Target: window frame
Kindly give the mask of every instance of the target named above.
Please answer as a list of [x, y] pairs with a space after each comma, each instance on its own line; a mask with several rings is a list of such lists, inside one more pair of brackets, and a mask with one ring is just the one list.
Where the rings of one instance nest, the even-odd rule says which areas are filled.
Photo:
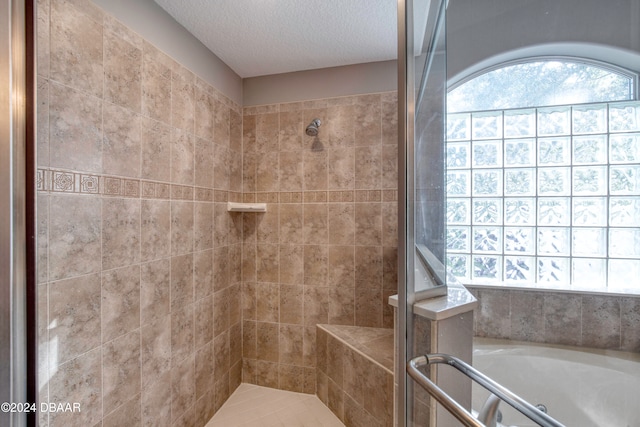
[[[447, 94], [462, 85], [480, 76], [502, 68], [522, 64], [547, 61], [568, 62], [596, 67], [621, 75], [626, 76], [632, 80], [633, 85], [632, 98], [627, 101], [640, 100], [640, 93], [638, 86], [640, 79], [640, 71], [634, 71], [627, 68], [596, 59], [579, 57], [566, 55], [543, 55], [541, 56], [531, 56], [503, 61], [477, 70], [470, 73], [448, 85], [447, 90]], [[534, 108], [541, 108], [547, 106], [537, 106]], [[509, 107], [512, 108], [522, 108], [520, 107]], [[606, 103], [612, 101], [602, 101]]]
[[[634, 102], [639, 100], [639, 73], [633, 71], [607, 62], [585, 58], [581, 58], [570, 56], [549, 55], [547, 56], [535, 56], [505, 61], [484, 68], [471, 73], [452, 84], [446, 89], [448, 93], [480, 76], [493, 71], [515, 65], [527, 63], [550, 61], [556, 61], [582, 64], [599, 68], [629, 78], [633, 86], [629, 99], [623, 100], [612, 100], [596, 102], [605, 104], [616, 102]], [[620, 293], [626, 295], [633, 295], [640, 294], [640, 288], [635, 292], [621, 292], [617, 290], [610, 291], [607, 282], [604, 290], [593, 290], [583, 289], [577, 284], [571, 283], [565, 284], [560, 287], [554, 287], [552, 283], [547, 284], [543, 282], [538, 282], [537, 276], [533, 283], [529, 283], [520, 285], [516, 282], [502, 280], [495, 283], [476, 284], [470, 276], [470, 283], [474, 286], [487, 286], [507, 288], [531, 288], [543, 290], [555, 290], [606, 293]], [[520, 106], [494, 110], [501, 111], [503, 115], [505, 111], [521, 109], [538, 109], [548, 107], [560, 107], [560, 105], [540, 105], [525, 107]], [[597, 103], [572, 103], [566, 105], [571, 108], [582, 105], [589, 105]], [[504, 247], [496, 255], [502, 258], [511, 255], [504, 252]], [[472, 113], [475, 111], [457, 111], [446, 114], [457, 114]], [[469, 268], [473, 269], [473, 257], [470, 251], [469, 255], [470, 263]], [[607, 158], [607, 170], [613, 164]], [[535, 258], [543, 256], [537, 253], [530, 255]], [[607, 224], [606, 230], [607, 236], [611, 227]], [[501, 138], [503, 150], [505, 141], [504, 136]], [[571, 262], [574, 257], [570, 255], [567, 259]], [[469, 231], [473, 229], [472, 223], [469, 223]], [[464, 283], [467, 279], [461, 278], [457, 279]], [[504, 201], [505, 197], [504, 194], [498, 198]], [[473, 235], [467, 236], [471, 243]], [[606, 197], [609, 201], [609, 191], [608, 188]], [[569, 195], [570, 200], [578, 196]], [[539, 226], [536, 218], [535, 230]], [[573, 230], [573, 225], [569, 225], [569, 231]], [[604, 259], [617, 259], [608, 256]], [[540, 167], [536, 162], [536, 171]], [[471, 164], [469, 171], [473, 171]], [[607, 135], [609, 135], [608, 126], [607, 127]], [[571, 132], [571, 138], [573, 138], [573, 132]], [[573, 164], [569, 167], [573, 170]], [[507, 227], [503, 223], [502, 228]], [[537, 239], [537, 235], [533, 237]]]

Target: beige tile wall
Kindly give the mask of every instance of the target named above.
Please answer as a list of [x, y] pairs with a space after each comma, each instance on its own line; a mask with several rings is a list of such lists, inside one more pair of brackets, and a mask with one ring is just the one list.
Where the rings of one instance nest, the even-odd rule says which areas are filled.
[[[267, 202], [267, 213], [245, 214], [243, 248], [243, 381], [293, 391], [315, 392], [316, 324], [334, 324], [392, 328], [393, 312], [387, 304], [387, 297], [397, 292], [397, 98], [394, 92], [245, 108], [243, 118], [243, 196], [246, 202]], [[322, 121], [318, 138], [305, 135], [305, 128], [316, 117]]]
[[607, 349], [640, 353], [640, 298], [632, 296], [585, 294], [564, 292], [505, 289], [482, 287], [469, 287], [479, 301], [479, 306], [476, 312], [474, 331], [476, 336]]
[[239, 108], [202, 80], [86, 0], [38, 0], [38, 309], [40, 353], [39, 385], [41, 401], [81, 403], [81, 413], [40, 413], [42, 426], [203, 425], [241, 381], [241, 283], [242, 217], [231, 217], [226, 211], [226, 200], [242, 200], [242, 116]]

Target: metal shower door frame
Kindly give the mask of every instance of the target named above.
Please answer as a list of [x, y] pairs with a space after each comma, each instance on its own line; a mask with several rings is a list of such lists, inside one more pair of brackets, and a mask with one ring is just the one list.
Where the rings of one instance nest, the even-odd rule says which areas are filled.
[[398, 183], [398, 304], [395, 320], [396, 361], [395, 372], [395, 415], [396, 427], [407, 427], [413, 398], [407, 385], [410, 380], [405, 369], [406, 362], [409, 358], [408, 344], [413, 342], [412, 328], [408, 327], [408, 319], [412, 317], [412, 309], [415, 296], [412, 287], [406, 286], [413, 277], [414, 257], [407, 254], [413, 254], [414, 240], [414, 201], [412, 196], [414, 189], [413, 179], [414, 171], [414, 127], [413, 123], [415, 109], [414, 82], [415, 70], [413, 58], [413, 0], [397, 0], [398, 22], [397, 26], [398, 42]]
[[[396, 380], [395, 417], [397, 427], [410, 427], [413, 416], [413, 400], [412, 383], [406, 369], [406, 364], [414, 354], [413, 307], [417, 297], [425, 298], [416, 292], [414, 281], [416, 244], [415, 229], [416, 185], [415, 181], [416, 171], [416, 136], [417, 90], [422, 92], [425, 87], [417, 87], [416, 77], [426, 78], [421, 72], [418, 76], [416, 69], [416, 49], [414, 32], [423, 28], [414, 28], [415, 17], [414, 12], [419, 10], [426, 15], [424, 32], [420, 31], [422, 42], [428, 40], [430, 50], [436, 35], [437, 24], [441, 12], [446, 8], [447, 0], [397, 0], [398, 22], [398, 252], [398, 306], [395, 319], [396, 347], [395, 382]], [[430, 51], [426, 57], [428, 66], [431, 56]], [[443, 82], [443, 92], [447, 85]]]
[[[35, 46], [34, 1], [0, 0], [0, 403], [17, 404], [36, 404], [35, 355], [35, 200], [34, 142], [35, 138]], [[37, 424], [36, 412], [12, 411], [4, 407], [0, 414], [0, 425], [18, 427]]]

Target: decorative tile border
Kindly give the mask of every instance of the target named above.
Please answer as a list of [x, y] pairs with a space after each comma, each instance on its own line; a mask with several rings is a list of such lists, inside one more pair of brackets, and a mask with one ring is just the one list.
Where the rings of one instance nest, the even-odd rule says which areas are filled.
[[278, 203], [279, 201], [279, 193], [275, 192], [269, 192], [267, 193], [257, 193], [256, 196], [256, 201], [259, 203]]
[[78, 187], [76, 179], [77, 174], [53, 171], [51, 175], [51, 187], [54, 191], [65, 192], [75, 192], [75, 189], [81, 187]]
[[46, 191], [45, 171], [40, 169], [37, 169], [36, 174], [36, 190], [39, 191]]
[[50, 191], [70, 193], [79, 193], [96, 194], [100, 192], [100, 186], [104, 187], [105, 183], [100, 181], [100, 177], [96, 175], [83, 174], [64, 171], [50, 170], [37, 170], [37, 189], [43, 191]]
[[355, 197], [354, 191], [330, 191], [328, 195], [329, 197], [329, 202], [353, 202], [355, 201]]
[[303, 197], [304, 203], [324, 203], [328, 201], [327, 192], [325, 191], [315, 191], [311, 192], [304, 192]]
[[169, 199], [170, 195], [170, 186], [169, 184], [161, 183], [154, 183], [155, 185], [155, 198], [168, 199]]
[[177, 200], [186, 200], [206, 202], [216, 202], [239, 201], [243, 198], [241, 193], [198, 187], [172, 184], [161, 182], [81, 173], [69, 171], [49, 169], [37, 169], [36, 182], [37, 191], [59, 193], [91, 194], [118, 197]]
[[280, 203], [302, 203], [303, 199], [303, 193], [301, 192], [281, 192], [283, 193], [279, 193], [280, 199]]
[[217, 202], [225, 203], [230, 200], [229, 199], [228, 196], [228, 192], [217, 190], [215, 190], [214, 195], [214, 201]]
[[398, 191], [396, 190], [382, 190], [382, 201], [385, 202], [394, 202], [398, 201]]
[[331, 203], [394, 202], [398, 200], [398, 190], [360, 190], [326, 191], [244, 193], [145, 180], [133, 179], [50, 169], [38, 169], [36, 177], [37, 191], [60, 193], [93, 194], [106, 196], [157, 199], [182, 200], [224, 203], [228, 202], [265, 203]]
[[112, 177], [98, 177], [99, 180], [101, 178], [104, 183], [103, 187], [103, 191], [93, 192], [96, 194], [102, 193], [101, 194], [110, 196], [131, 197], [135, 198], [140, 197], [140, 181], [138, 180], [127, 179]]
[[214, 190], [205, 188], [195, 187], [194, 189], [195, 193], [194, 196], [194, 200], [198, 201], [207, 202], [213, 202], [214, 200]]
[[381, 190], [356, 190], [356, 202], [381, 202]]
[[171, 200], [194, 200], [194, 191], [193, 187], [186, 186], [180, 185], [171, 185]]
[[388, 190], [355, 190], [333, 191], [282, 192], [242, 193], [242, 201], [246, 203], [340, 203], [349, 203], [354, 202], [358, 203], [369, 202], [395, 202], [399, 199], [397, 190]]

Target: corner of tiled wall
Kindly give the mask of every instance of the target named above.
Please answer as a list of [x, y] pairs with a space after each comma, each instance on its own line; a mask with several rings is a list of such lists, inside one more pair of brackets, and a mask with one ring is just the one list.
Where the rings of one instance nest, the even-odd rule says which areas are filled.
[[[267, 213], [245, 214], [243, 253], [243, 380], [254, 384], [314, 394], [316, 387], [315, 358], [316, 324], [331, 324], [385, 327], [393, 327], [393, 313], [386, 299], [397, 291], [397, 96], [395, 92], [333, 98], [243, 108], [243, 196], [246, 202], [267, 202]], [[315, 117], [322, 121], [317, 137], [306, 136], [305, 128]]]
[[79, 402], [81, 413], [40, 413], [41, 426], [144, 425], [204, 425], [241, 381], [241, 332], [241, 289], [242, 217], [227, 214], [226, 201], [242, 199], [242, 110], [205, 82], [87, 0], [38, 0], [38, 299], [40, 400], [44, 402]]

